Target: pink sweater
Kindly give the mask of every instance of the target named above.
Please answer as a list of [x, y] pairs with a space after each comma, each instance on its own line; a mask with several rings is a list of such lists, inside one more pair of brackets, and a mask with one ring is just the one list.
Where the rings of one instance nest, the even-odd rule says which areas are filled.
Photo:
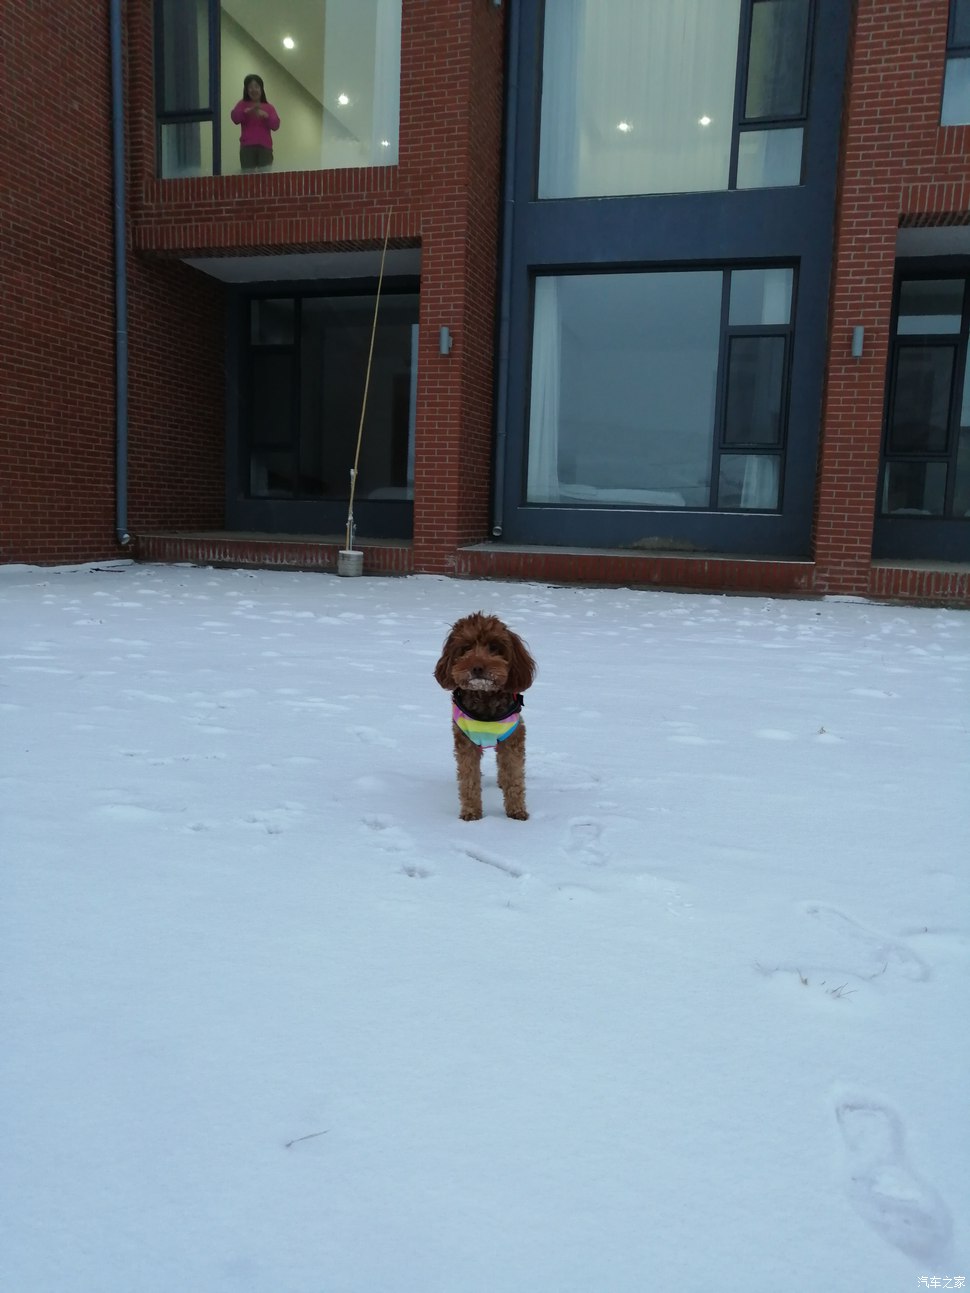
[[[240, 144], [244, 146], [256, 145], [272, 149], [271, 131], [279, 129], [280, 119], [275, 109], [269, 102], [253, 104], [249, 99], [241, 99], [231, 111], [231, 120], [236, 124], [241, 126]], [[261, 109], [267, 116], [261, 117], [255, 109]]]

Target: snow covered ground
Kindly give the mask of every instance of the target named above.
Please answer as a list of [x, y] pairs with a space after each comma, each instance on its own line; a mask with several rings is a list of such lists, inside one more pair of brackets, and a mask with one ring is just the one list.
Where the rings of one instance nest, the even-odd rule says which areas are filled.
[[[969, 975], [970, 951], [970, 615], [952, 610], [412, 578], [383, 579], [120, 564], [70, 569], [0, 568], [0, 949], [3, 1202], [0, 1288], [11, 1293], [759, 1293], [894, 1293], [970, 1277]], [[527, 701], [529, 822], [506, 820], [488, 754], [484, 821], [459, 822], [447, 699], [431, 673], [450, 622], [474, 609], [497, 612], [528, 640], [541, 670]]]

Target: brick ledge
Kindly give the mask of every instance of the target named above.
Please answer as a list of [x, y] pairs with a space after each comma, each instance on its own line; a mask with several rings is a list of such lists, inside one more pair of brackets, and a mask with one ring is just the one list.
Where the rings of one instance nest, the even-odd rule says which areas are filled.
[[[844, 593], [862, 594], [876, 600], [970, 608], [970, 566], [919, 561], [881, 560], [872, 562], [861, 588], [840, 580], [810, 559], [758, 557], [688, 552], [653, 552], [575, 547], [515, 546], [482, 542], [435, 554], [434, 561], [415, 560], [413, 544], [407, 540], [358, 539], [355, 546], [364, 553], [364, 573], [389, 575], [423, 573], [444, 574], [459, 578], [488, 578], [552, 583], [639, 587], [694, 592], [806, 597]], [[200, 530], [179, 532], [145, 532], [136, 536], [134, 558], [151, 562], [335, 571], [343, 535], [274, 535]]]

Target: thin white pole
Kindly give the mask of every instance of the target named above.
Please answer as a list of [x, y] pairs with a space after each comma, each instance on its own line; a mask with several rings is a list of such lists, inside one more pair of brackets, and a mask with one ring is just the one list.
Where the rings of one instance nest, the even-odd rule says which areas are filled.
[[379, 307], [390, 228], [390, 212], [387, 213], [385, 235], [380, 264], [380, 270], [375, 302], [373, 319], [358, 433], [354, 463], [351, 469], [350, 495], [346, 531], [346, 551], [351, 551], [353, 524], [353, 507], [369, 386]]

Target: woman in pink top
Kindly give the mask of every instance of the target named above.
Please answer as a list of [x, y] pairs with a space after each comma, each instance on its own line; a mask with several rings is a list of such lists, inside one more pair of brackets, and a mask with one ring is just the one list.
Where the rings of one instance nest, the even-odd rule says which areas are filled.
[[254, 73], [244, 78], [243, 97], [231, 111], [231, 121], [241, 126], [240, 147], [240, 165], [243, 170], [259, 169], [271, 165], [273, 161], [272, 131], [278, 130], [280, 120], [275, 108], [267, 101], [262, 78]]

